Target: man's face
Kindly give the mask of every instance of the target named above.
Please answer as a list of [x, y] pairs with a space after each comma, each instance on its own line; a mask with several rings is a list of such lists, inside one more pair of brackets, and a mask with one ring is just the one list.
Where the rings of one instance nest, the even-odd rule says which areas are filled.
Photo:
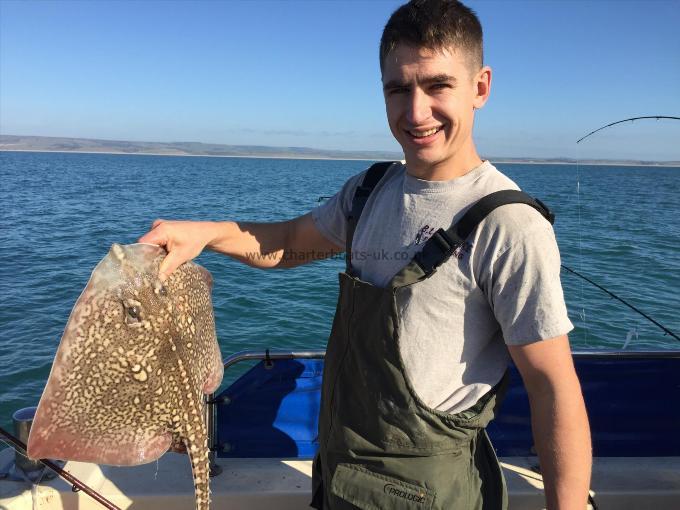
[[464, 165], [476, 154], [471, 136], [475, 108], [480, 108], [487, 99], [490, 80], [490, 68], [482, 68], [477, 74], [471, 74], [470, 67], [463, 53], [452, 49], [436, 51], [399, 44], [385, 59], [382, 77], [388, 122], [392, 133], [403, 149], [409, 171], [416, 175], [429, 175], [437, 168], [452, 164]]

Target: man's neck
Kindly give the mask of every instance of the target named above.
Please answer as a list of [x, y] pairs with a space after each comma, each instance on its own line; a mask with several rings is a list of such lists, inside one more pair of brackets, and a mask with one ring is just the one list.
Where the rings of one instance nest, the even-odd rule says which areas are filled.
[[413, 176], [419, 179], [431, 181], [441, 181], [454, 179], [464, 175], [481, 165], [483, 161], [475, 151], [473, 151], [464, 158], [458, 157], [449, 159], [430, 166], [409, 165], [408, 158], [406, 161], [407, 172]]

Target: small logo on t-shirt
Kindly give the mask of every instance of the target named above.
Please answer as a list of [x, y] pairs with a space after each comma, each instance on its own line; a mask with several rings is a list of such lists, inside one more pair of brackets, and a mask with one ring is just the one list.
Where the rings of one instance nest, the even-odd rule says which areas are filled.
[[425, 225], [417, 232], [414, 244], [417, 245], [424, 243], [432, 236], [435, 231], [435, 228], [428, 225]]
[[470, 254], [470, 253], [472, 249], [472, 244], [466, 241], [453, 252], [453, 256], [460, 260], [462, 260], [465, 255], [466, 254]]

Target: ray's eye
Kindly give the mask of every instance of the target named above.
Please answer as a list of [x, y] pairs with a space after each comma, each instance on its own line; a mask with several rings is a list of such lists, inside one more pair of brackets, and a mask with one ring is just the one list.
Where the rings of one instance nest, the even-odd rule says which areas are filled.
[[135, 300], [127, 299], [123, 300], [124, 314], [124, 319], [127, 325], [137, 325], [141, 323], [142, 317], [141, 315], [142, 313], [141, 303]]

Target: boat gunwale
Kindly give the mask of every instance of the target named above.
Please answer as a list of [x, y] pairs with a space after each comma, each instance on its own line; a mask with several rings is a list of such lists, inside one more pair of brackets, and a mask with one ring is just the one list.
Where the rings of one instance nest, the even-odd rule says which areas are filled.
[[[310, 350], [267, 350], [263, 351], [255, 350], [245, 350], [234, 353], [224, 360], [224, 368], [226, 369], [238, 362], [248, 360], [269, 360], [294, 359], [325, 359], [325, 349], [312, 349]], [[612, 350], [573, 350], [572, 354], [574, 358], [620, 358], [633, 359], [637, 358], [641, 359], [662, 358], [680, 358], [680, 349], [669, 349], [665, 350], [638, 350], [634, 351]]]

